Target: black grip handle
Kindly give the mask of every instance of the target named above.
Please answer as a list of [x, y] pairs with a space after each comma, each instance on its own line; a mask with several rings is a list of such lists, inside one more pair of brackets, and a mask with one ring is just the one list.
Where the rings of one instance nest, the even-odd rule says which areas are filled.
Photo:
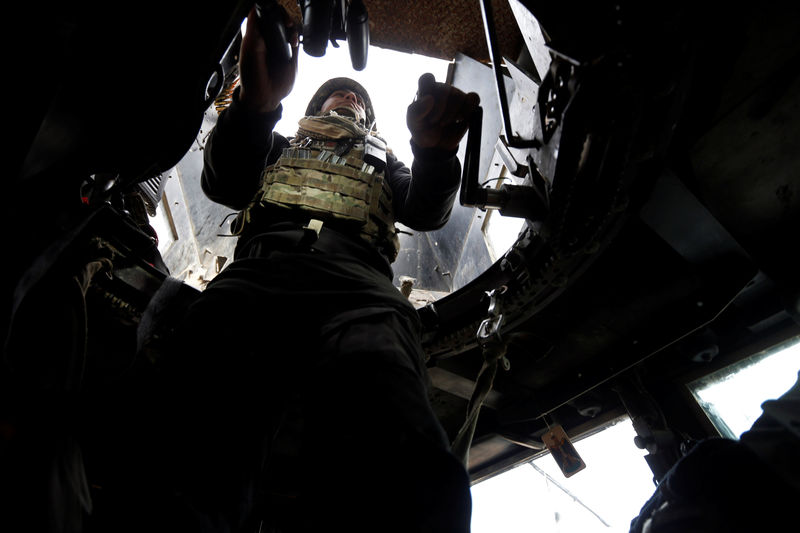
[[334, 0], [301, 0], [298, 2], [301, 12], [302, 20], [303, 48], [306, 53], [314, 57], [321, 57], [325, 55], [328, 41], [331, 35], [334, 4]]
[[460, 203], [465, 206], [472, 207], [485, 205], [485, 190], [482, 189], [479, 183], [480, 150], [481, 146], [483, 112], [482, 107], [478, 106], [469, 119], [469, 125], [467, 141], [462, 172], [462, 182], [460, 192]]
[[369, 25], [367, 10], [362, 0], [352, 0], [348, 9], [346, 31], [347, 39], [352, 66], [355, 70], [360, 71], [364, 69], [367, 62], [368, 50], [370, 42]]
[[266, 44], [268, 57], [268, 65], [273, 66], [279, 66], [288, 63], [291, 59], [291, 48], [288, 41], [286, 28], [284, 24], [285, 10], [274, 0], [260, 0], [255, 3], [255, 9], [259, 29]]

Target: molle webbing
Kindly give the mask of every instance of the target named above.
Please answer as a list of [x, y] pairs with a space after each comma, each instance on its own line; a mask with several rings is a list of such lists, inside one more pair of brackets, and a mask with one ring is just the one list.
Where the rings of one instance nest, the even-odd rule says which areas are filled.
[[334, 165], [314, 159], [289, 159], [281, 157], [274, 166], [267, 167], [263, 175], [261, 202], [306, 209], [315, 214], [323, 214], [330, 213], [333, 217], [365, 223], [367, 219], [368, 204], [373, 195], [371, 188], [374, 182], [378, 187], [383, 180], [378, 176], [371, 176], [365, 173], [343, 165]]
[[[262, 206], [280, 207], [328, 222], [341, 221], [351, 225], [354, 233], [358, 232], [361, 238], [374, 245], [392, 261], [396, 258], [399, 247], [392, 210], [392, 192], [382, 173], [363, 161], [364, 139], [340, 139], [336, 142], [329, 139], [314, 139], [306, 138], [292, 143], [274, 165], [265, 168], [259, 193], [243, 216], [245, 225], [250, 219], [250, 212]], [[340, 155], [335, 154], [343, 143], [347, 143], [347, 152]]]

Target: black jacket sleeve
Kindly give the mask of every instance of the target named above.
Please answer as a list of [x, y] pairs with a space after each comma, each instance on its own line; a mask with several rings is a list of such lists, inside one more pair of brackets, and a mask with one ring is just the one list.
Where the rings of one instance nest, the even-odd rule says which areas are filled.
[[206, 143], [204, 151], [204, 164], [201, 180], [203, 191], [210, 200], [237, 210], [245, 209], [258, 190], [263, 169], [266, 165], [276, 161], [282, 149], [288, 145], [288, 139], [272, 131], [282, 115], [282, 106], [272, 112], [259, 114], [250, 112], [240, 107], [235, 96], [230, 106], [220, 114], [217, 122]]
[[393, 191], [393, 207], [397, 221], [417, 231], [430, 231], [442, 227], [447, 221], [451, 213], [456, 194], [459, 188], [461, 167], [456, 155], [456, 151], [448, 152], [442, 150], [420, 148], [411, 141], [411, 145], [414, 158], [411, 170], [391, 155], [387, 153], [387, 179]]

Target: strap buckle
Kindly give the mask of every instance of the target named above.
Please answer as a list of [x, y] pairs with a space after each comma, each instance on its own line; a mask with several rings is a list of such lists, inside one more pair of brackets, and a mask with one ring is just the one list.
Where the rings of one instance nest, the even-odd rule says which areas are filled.
[[314, 234], [314, 242], [318, 239], [323, 226], [323, 221], [318, 219], [311, 218], [307, 224], [303, 228], [309, 235], [312, 231]]

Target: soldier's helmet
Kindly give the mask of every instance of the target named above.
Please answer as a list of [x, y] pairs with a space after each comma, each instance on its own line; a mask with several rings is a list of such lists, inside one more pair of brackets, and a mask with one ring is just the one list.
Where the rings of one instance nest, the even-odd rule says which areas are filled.
[[369, 95], [364, 87], [356, 81], [346, 77], [337, 77], [327, 81], [320, 86], [310, 100], [306, 110], [306, 116], [316, 115], [320, 110], [322, 106], [329, 96], [335, 91], [344, 89], [352, 91], [358, 94], [363, 99], [365, 106], [366, 118], [367, 126], [374, 124], [375, 120], [374, 110]]

